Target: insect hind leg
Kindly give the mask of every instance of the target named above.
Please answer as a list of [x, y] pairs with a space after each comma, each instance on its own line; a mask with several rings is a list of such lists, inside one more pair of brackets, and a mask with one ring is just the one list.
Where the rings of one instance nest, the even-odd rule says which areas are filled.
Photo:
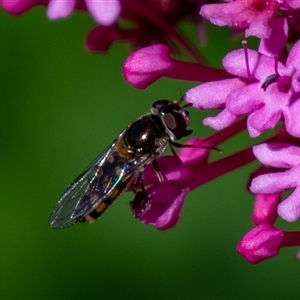
[[133, 191], [135, 195], [134, 199], [130, 203], [131, 211], [135, 218], [138, 218], [142, 216], [150, 207], [149, 199], [144, 186], [143, 181], [143, 172], [140, 172], [137, 177], [135, 183], [131, 186]]

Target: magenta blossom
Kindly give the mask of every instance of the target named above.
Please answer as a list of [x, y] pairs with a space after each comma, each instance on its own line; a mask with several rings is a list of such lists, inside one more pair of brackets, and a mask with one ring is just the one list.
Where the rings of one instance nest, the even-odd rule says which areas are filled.
[[[66, 1], [56, 0], [0, 0], [2, 8], [12, 14], [19, 15], [37, 5], [45, 6], [48, 18], [52, 20], [69, 17], [75, 9], [91, 14], [97, 23], [87, 36], [86, 49], [93, 53], [106, 52], [116, 42], [125, 42], [136, 50], [127, 57], [123, 67], [123, 75], [126, 81], [135, 88], [144, 89], [164, 77], [177, 80], [193, 81], [197, 86], [186, 92], [181, 98], [187, 102], [182, 108], [189, 106], [203, 110], [217, 109], [217, 115], [204, 118], [203, 123], [218, 131], [206, 139], [192, 138], [176, 155], [159, 157], [155, 166], [147, 165], [141, 178], [143, 184], [131, 187], [135, 194], [131, 206], [132, 214], [143, 223], [164, 230], [174, 227], [178, 222], [190, 192], [217, 178], [256, 160], [268, 167], [261, 166], [244, 180], [252, 183], [249, 188], [255, 197], [252, 219], [255, 227], [248, 232], [238, 245], [238, 252], [251, 263], [257, 263], [277, 255], [283, 247], [300, 246], [300, 232], [289, 232], [275, 226], [278, 217], [290, 222], [295, 221], [300, 217], [300, 150], [299, 146], [300, 130], [299, 116], [300, 112], [300, 1], [290, 0], [229, 0], [221, 4], [203, 4], [211, 1], [181, 0], [70, 0]], [[201, 15], [219, 26], [227, 26], [259, 39], [259, 49], [249, 50], [244, 40], [244, 48], [224, 53], [223, 68], [215, 68], [206, 64], [206, 60], [196, 47], [197, 41], [191, 42], [180, 33], [186, 29], [180, 25], [187, 20], [196, 23], [200, 34], [204, 33], [203, 23], [198, 22]], [[249, 140], [247, 144], [237, 143], [241, 149], [237, 152], [233, 152], [226, 142], [242, 131], [246, 131]], [[256, 142], [252, 139], [269, 130], [269, 137], [262, 144], [252, 147]], [[103, 212], [101, 204], [93, 213], [97, 217]], [[135, 150], [124, 142], [124, 149], [135, 154]], [[218, 151], [215, 156], [210, 155], [212, 149]], [[292, 193], [285, 197], [285, 191]], [[219, 47], [221, 52], [227, 47]], [[76, 196], [70, 200], [77, 202]], [[95, 192], [93, 201], [98, 198]], [[157, 136], [156, 143], [161, 142]]]
[[300, 149], [298, 147], [280, 143], [274, 143], [270, 144], [263, 144], [253, 147], [254, 154], [258, 159], [260, 161], [265, 165], [283, 169], [284, 171], [276, 173], [270, 173], [261, 175], [253, 179], [250, 189], [254, 194], [270, 194], [281, 193], [287, 190], [294, 189], [293, 193], [284, 200], [278, 207], [278, 215], [285, 220], [291, 222], [296, 221], [300, 215]]
[[93, 17], [97, 23], [102, 24], [107, 26], [110, 25], [116, 21], [121, 11], [121, 5], [119, 0], [104, 0], [100, 1], [94, 0], [69, 0], [65, 1], [57, 0], [27, 0], [29, 1], [17, 0], [12, 1], [10, 0], [0, 0], [0, 3], [4, 10], [12, 14], [19, 15], [34, 7], [38, 5], [47, 5], [47, 15], [49, 19], [54, 20], [69, 17], [72, 12], [76, 9], [83, 10], [87, 10]]
[[18, 15], [20, 15], [28, 10], [29, 10], [34, 7], [40, 5], [48, 5], [46, 4], [50, 1], [46, 0], [30, 0], [26, 1], [18, 0], [11, 1], [13, 0], [0, 0], [0, 6], [6, 11], [11, 14]]
[[297, 0], [285, 0], [286, 5], [291, 8], [294, 9], [299, 9], [300, 7], [300, 2]]
[[166, 77], [174, 79], [201, 81], [206, 80], [227, 78], [230, 76], [224, 71], [212, 68], [208, 68], [199, 63], [190, 63], [177, 60], [171, 58], [171, 49], [165, 45], [157, 44], [139, 50], [131, 54], [124, 63], [123, 72], [123, 76], [126, 81], [133, 86], [142, 90], [162, 77]]
[[143, 199], [139, 199], [139, 195], [138, 193], [131, 203], [131, 208], [133, 213], [135, 217], [139, 218], [141, 222], [147, 224], [155, 226], [159, 230], [163, 230], [171, 228], [175, 226], [179, 220], [180, 214], [186, 197], [188, 193], [188, 189], [181, 189], [174, 184], [170, 181], [165, 181], [158, 184], [154, 184], [147, 189], [147, 200]]
[[[256, 264], [262, 262], [262, 261], [273, 257], [278, 255], [280, 250], [285, 247], [290, 247], [299, 246], [300, 242], [300, 231], [285, 231], [277, 228], [267, 223], [263, 223], [258, 225], [247, 233], [239, 243], [237, 247], [238, 253], [244, 257], [249, 263]], [[299, 253], [296, 254], [296, 259], [298, 259]]]
[[278, 5], [277, 1], [253, 0], [236, 0], [221, 4], [208, 4], [201, 7], [200, 14], [207, 19], [212, 23], [219, 26], [228, 26], [240, 30], [245, 29], [245, 37], [256, 36], [260, 38], [265, 38], [269, 36], [271, 31], [272, 23], [275, 17]]
[[[212, 117], [208, 117], [203, 120], [203, 124], [217, 130], [220, 130], [234, 123], [243, 113], [243, 112], [230, 111], [227, 107], [228, 98], [232, 98], [234, 102], [235, 96], [231, 97], [232, 94], [235, 95], [235, 91], [242, 94], [244, 90], [240, 88], [247, 87], [248, 84], [258, 81], [256, 80], [251, 72], [250, 65], [250, 61], [253, 58], [249, 58], [247, 50], [243, 53], [231, 52], [223, 59], [223, 64], [227, 72], [237, 76], [237, 78], [216, 81], [216, 77], [213, 81], [195, 87], [186, 92], [186, 101], [193, 104], [193, 107], [203, 110], [212, 109], [221, 109], [221, 112], [216, 116]], [[267, 56], [276, 57], [282, 53], [285, 47], [288, 35], [287, 21], [283, 18], [279, 18], [274, 21], [274, 26], [269, 38], [261, 40], [259, 51]], [[274, 73], [274, 69], [275, 63], [273, 62], [271, 70], [272, 74]], [[252, 68], [255, 62], [251, 61]], [[262, 90], [259, 86], [259, 91]], [[249, 128], [252, 128], [250, 123]], [[263, 81], [264, 84], [265, 77]]]
[[[238, 117], [244, 115], [248, 115], [248, 130], [251, 137], [255, 137], [267, 130], [274, 128], [280, 119], [284, 118], [286, 130], [295, 137], [300, 137], [300, 124], [297, 119], [300, 113], [300, 84], [299, 80], [300, 72], [300, 41], [294, 45], [290, 52], [285, 65], [273, 58], [252, 50], [246, 50], [247, 58], [244, 49], [234, 51], [226, 55], [223, 61], [223, 65], [228, 72], [240, 78], [240, 79], [208, 83], [192, 89], [186, 93], [186, 100], [198, 108], [218, 108], [225, 105], [224, 112], [216, 118], [211, 118], [204, 120], [204, 123], [216, 129], [220, 129], [229, 125], [235, 120], [233, 116]], [[208, 98], [218, 99], [218, 94], [221, 101], [212, 102], [205, 106]], [[226, 94], [222, 91], [226, 88]], [[247, 82], [243, 87], [243, 82]]]
[[[139, 192], [131, 203], [132, 213], [143, 223], [156, 226], [157, 229], [162, 230], [171, 228], [177, 224], [186, 197], [188, 193], [193, 187], [194, 167], [196, 166], [200, 167], [206, 164], [209, 152], [207, 149], [191, 148], [186, 148], [178, 153], [178, 157], [174, 156], [169, 156], [158, 158], [159, 169], [165, 181], [160, 182], [155, 170], [152, 165], [146, 166], [143, 183], [146, 186], [150, 186], [146, 189], [147, 195], [147, 200]], [[193, 139], [187, 144], [196, 146], [209, 146], [204, 141], [197, 139]], [[193, 162], [191, 165], [191, 159]]]
[[279, 230], [268, 224], [261, 224], [256, 227], [246, 234], [237, 247], [239, 254], [245, 257], [247, 261], [254, 264], [262, 261], [271, 257], [278, 255], [282, 242], [284, 238], [284, 231]]
[[108, 26], [112, 24], [116, 21], [120, 14], [121, 10], [121, 5], [119, 0], [100, 0], [102, 1], [94, 0], [70, 0], [66, 1], [56, 0], [50, 0], [48, 5], [47, 12], [48, 17], [53, 20], [61, 18], [65, 18], [69, 16], [74, 9], [81, 6], [87, 9], [90, 14], [92, 15], [96, 22], [103, 25]]

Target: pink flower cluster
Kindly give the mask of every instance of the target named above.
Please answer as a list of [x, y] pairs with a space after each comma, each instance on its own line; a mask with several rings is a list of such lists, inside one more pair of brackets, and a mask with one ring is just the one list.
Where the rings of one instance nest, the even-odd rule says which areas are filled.
[[[277, 255], [282, 247], [300, 246], [300, 232], [291, 232], [276, 228], [274, 223], [278, 217], [290, 222], [298, 220], [300, 213], [300, 195], [298, 187], [300, 180], [298, 169], [300, 126], [299, 118], [300, 112], [300, 42], [295, 37], [300, 37], [300, 29], [297, 25], [300, 3], [295, 1], [236, 1], [220, 4], [206, 4], [201, 7], [199, 14], [219, 26], [229, 26], [236, 30], [245, 30], [245, 36], [256, 36], [259, 40], [259, 46], [257, 50], [248, 49], [246, 42], [238, 49], [226, 54], [222, 62], [224, 69], [217, 69], [205, 66], [200, 62], [187, 62], [179, 61], [171, 57], [170, 49], [164, 45], [155, 45], [141, 49], [130, 55], [124, 65], [124, 78], [134, 87], [143, 89], [162, 77], [203, 82], [185, 93], [185, 100], [199, 110], [217, 110], [218, 114], [204, 119], [203, 124], [217, 130], [222, 135], [226, 129], [238, 126], [240, 119], [245, 120], [249, 138], [253, 139], [272, 129], [274, 136], [263, 143], [253, 147], [253, 153], [257, 160], [269, 168], [261, 174], [254, 177], [249, 188], [255, 197], [252, 219], [255, 227], [247, 233], [238, 245], [237, 251], [251, 263], [257, 263]], [[249, 155], [241, 150], [240, 162], [248, 163]], [[284, 199], [283, 192], [292, 190], [292, 194]], [[198, 170], [196, 175], [206, 177], [207, 173]], [[229, 165], [235, 163], [227, 156]]]
[[[86, 45], [90, 52], [107, 52], [114, 42], [125, 42], [138, 49], [129, 56], [123, 65], [123, 75], [126, 81], [135, 88], [144, 89], [162, 77], [178, 80], [185, 80], [202, 83], [184, 93], [184, 100], [195, 108], [201, 110], [213, 110], [218, 112], [203, 120], [203, 124], [217, 130], [215, 134], [203, 140], [193, 139], [187, 143], [195, 148], [186, 147], [179, 151], [178, 156], [165, 156], [158, 160], [159, 169], [164, 178], [163, 182], [159, 181], [153, 166], [146, 166], [143, 180], [148, 197], [147, 201], [140, 199], [138, 192], [131, 204], [132, 212], [141, 222], [155, 226], [161, 231], [177, 225], [185, 199], [190, 191], [220, 176], [256, 160], [260, 163], [261, 167], [250, 176], [249, 190], [255, 197], [252, 215], [254, 228], [247, 233], [238, 244], [237, 250], [249, 263], [258, 263], [266, 259], [276, 256], [283, 247], [300, 246], [300, 231], [287, 231], [275, 226], [277, 218], [290, 222], [296, 222], [300, 216], [300, 83], [300, 1], [292, 0], [229, 0], [224, 3], [207, 3], [212, 1], [180, 0], [101, 0], [71, 0], [67, 1], [53, 0], [0, 0], [0, 6], [9, 13], [19, 15], [37, 5], [47, 6], [47, 15], [50, 20], [68, 17], [74, 9], [89, 12], [97, 23], [95, 27], [88, 35]], [[205, 19], [218, 26], [226, 26], [248, 37], [255, 37], [259, 42], [258, 49], [249, 49], [245, 40], [240, 48], [225, 54], [222, 62], [223, 68], [214, 68], [205, 64], [203, 56], [180, 32], [179, 25], [188, 18], [196, 22], [201, 34], [205, 34], [204, 25]], [[207, 147], [215, 148], [244, 130], [246, 131], [254, 146], [209, 163], [209, 151]], [[256, 138], [266, 132], [273, 136], [257, 144]], [[176, 55], [179, 51], [186, 56], [185, 61], [178, 59]], [[124, 20], [131, 25], [124, 27]], [[291, 192], [287, 197], [285, 191]]]

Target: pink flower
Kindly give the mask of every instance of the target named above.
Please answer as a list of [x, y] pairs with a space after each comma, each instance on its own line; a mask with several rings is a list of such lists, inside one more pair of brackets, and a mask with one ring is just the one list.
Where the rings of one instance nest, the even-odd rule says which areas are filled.
[[254, 154], [258, 159], [261, 162], [265, 165], [283, 169], [282, 172], [264, 174], [257, 177], [252, 180], [252, 183], [250, 188], [253, 193], [258, 194], [277, 194], [294, 188], [294, 190], [291, 195], [286, 198], [278, 207], [278, 215], [285, 220], [291, 222], [295, 221], [299, 218], [300, 214], [300, 148], [291, 145], [279, 143], [270, 143], [268, 144], [263, 144], [253, 147]]
[[300, 7], [300, 2], [297, 0], [285, 0], [286, 3], [290, 8], [295, 9], [299, 9]]
[[104, 0], [100, 1], [96, 0], [69, 0], [65, 1], [57, 0], [30, 0], [26, 1], [20, 0], [0, 0], [1, 6], [8, 12], [12, 14], [19, 15], [37, 5], [47, 5], [47, 15], [49, 19], [54, 20], [69, 17], [70, 15], [75, 9], [86, 10], [93, 16], [97, 23], [102, 24], [107, 26], [112, 24], [116, 21], [120, 14], [121, 10], [121, 5], [119, 0]]
[[221, 4], [209, 4], [202, 6], [200, 13], [202, 16], [208, 19], [214, 24], [220, 26], [228, 26], [239, 30], [246, 29], [245, 34], [246, 37], [252, 36], [256, 36], [260, 38], [265, 38], [269, 36], [271, 31], [272, 23], [275, 17], [277, 8], [278, 6], [277, 1], [251, 0], [236, 0]]
[[174, 79], [189, 80], [207, 81], [211, 79], [219, 79], [228, 77], [227, 73], [221, 70], [206, 67], [198, 63], [189, 63], [176, 60], [170, 57], [170, 48], [165, 45], [157, 44], [159, 45], [154, 45], [138, 50], [130, 55], [124, 63], [123, 72], [123, 76], [126, 81], [133, 86], [142, 90], [162, 77], [166, 77]]
[[[278, 255], [280, 250], [285, 247], [291, 247], [300, 246], [300, 231], [287, 231], [281, 230], [267, 223], [264, 223], [257, 226], [248, 232], [239, 243], [237, 247], [237, 252], [241, 255], [249, 262], [255, 264], [262, 262], [264, 260], [274, 257]], [[299, 254], [296, 255], [297, 259]]]
[[25, 1], [19, 0], [0, 0], [0, 4], [2, 8], [6, 11], [11, 14], [18, 15], [20, 15], [26, 11], [38, 5], [47, 5], [48, 1], [49, 0], [29, 0]]
[[[294, 45], [290, 52], [285, 65], [273, 58], [252, 50], [240, 49], [227, 54], [223, 60], [223, 64], [226, 70], [239, 78], [223, 81], [208, 83], [189, 90], [186, 94], [186, 101], [192, 103], [194, 107], [201, 109], [214, 108], [223, 108], [223, 111], [217, 117], [204, 119], [204, 123], [215, 129], [221, 129], [231, 124], [239, 117], [243, 115], [248, 115], [248, 130], [251, 137], [255, 137], [268, 130], [273, 129], [282, 117], [285, 122], [285, 126], [288, 132], [293, 136], [300, 137], [300, 124], [297, 119], [300, 113], [300, 80], [300, 63], [300, 41]], [[208, 101], [208, 99], [213, 99], [213, 101]]]
[[264, 260], [278, 255], [282, 242], [284, 238], [284, 231], [279, 230], [268, 224], [261, 224], [249, 231], [240, 242], [237, 247], [237, 250], [240, 255], [244, 256], [247, 261], [254, 264], [258, 263]]
[[208, 117], [203, 120], [203, 124], [217, 130], [221, 130], [227, 127], [235, 122], [240, 116], [232, 113], [226, 108], [226, 104], [228, 95], [235, 90], [245, 86], [246, 84], [244, 81], [237, 78], [233, 79], [227, 79], [219, 81], [214, 81], [203, 84], [193, 88], [186, 92], [186, 101], [193, 104], [193, 107], [203, 110], [215, 108], [223, 110], [215, 117]]
[[65, 18], [69, 16], [75, 8], [80, 7], [85, 7], [88, 11], [93, 17], [97, 23], [102, 24], [108, 26], [112, 24], [116, 21], [120, 14], [121, 10], [121, 5], [119, 0], [104, 0], [100, 1], [96, 0], [70, 0], [66, 1], [56, 0], [50, 0], [48, 5], [47, 14], [48, 18], [53, 20], [61, 18]]
[[[274, 128], [280, 118], [284, 118], [286, 130], [292, 135], [298, 137], [300, 136], [300, 125], [298, 121], [299, 110], [300, 108], [297, 99], [299, 99], [300, 84], [298, 79], [300, 74], [299, 63], [300, 42], [297, 42], [291, 50], [287, 60], [285, 66], [279, 62], [267, 56], [261, 54], [255, 51], [248, 51], [249, 64], [253, 77], [258, 81], [248, 85], [241, 89], [235, 90], [228, 96], [226, 106], [229, 111], [234, 114], [248, 114], [248, 129], [250, 136], [254, 137], [269, 129]], [[247, 76], [247, 69], [242, 62], [244, 55], [244, 50], [237, 50], [227, 55], [224, 59], [224, 63], [225, 67], [229, 72], [238, 76]], [[276, 74], [272, 83], [263, 89], [264, 84], [272, 74]]]
[[[9, 13], [19, 15], [37, 5], [46, 6], [48, 18], [54, 20], [70, 16], [74, 10], [81, 10], [92, 15], [97, 24], [87, 37], [86, 48], [92, 52], [106, 52], [116, 42], [124, 42], [137, 49], [127, 57], [123, 67], [123, 75], [126, 81], [135, 88], [144, 89], [163, 77], [171, 79], [193, 81], [202, 84], [187, 91], [183, 97], [186, 102], [194, 107], [203, 110], [218, 109], [217, 115], [205, 118], [203, 123], [219, 131], [205, 139], [192, 139], [181, 148], [177, 155], [159, 157], [156, 166], [147, 165], [144, 171], [141, 185], [134, 188], [135, 197], [131, 203], [131, 211], [142, 223], [154, 226], [159, 230], [164, 230], [174, 227], [179, 221], [185, 201], [189, 198], [189, 192], [223, 175], [239, 168], [257, 159], [269, 168], [261, 167], [249, 176], [253, 179], [249, 188], [255, 195], [252, 219], [255, 227], [246, 234], [237, 247], [238, 252], [251, 263], [257, 263], [277, 255], [282, 248], [300, 246], [300, 231], [291, 232], [275, 227], [275, 222], [278, 217], [290, 222], [295, 221], [300, 217], [300, 150], [299, 146], [300, 130], [300, 27], [300, 3], [295, 0], [228, 0], [222, 4], [211, 4], [202, 6], [200, 14], [215, 24], [245, 31], [245, 36], [255, 36], [260, 39], [259, 48], [251, 51], [245, 47], [228, 53], [223, 60], [223, 70], [206, 65], [206, 61], [194, 44], [189, 42], [180, 32], [182, 21], [187, 19], [199, 21], [199, 8], [205, 1], [163, 0], [27, 0], [0, 0], [1, 6]], [[226, 156], [227, 150], [225, 145], [223, 153], [210, 157], [210, 151], [232, 138], [239, 133], [247, 129], [251, 139], [264, 132], [276, 128], [279, 121], [282, 127], [263, 144], [244, 148], [235, 153]], [[285, 197], [283, 193], [292, 189], [292, 193]], [[76, 202], [78, 197], [73, 197], [72, 201]], [[83, 193], [88, 190], [82, 187]]]
[[[171, 228], [176, 225], [179, 220], [181, 211], [186, 197], [192, 186], [192, 179], [194, 176], [195, 166], [201, 167], [202, 165], [206, 164], [209, 152], [207, 149], [191, 148], [186, 148], [178, 153], [178, 157], [172, 156], [166, 156], [158, 159], [159, 170], [163, 176], [164, 181], [160, 182], [155, 170], [152, 165], [146, 166], [143, 183], [145, 186], [149, 186], [146, 190], [147, 196], [140, 192], [137, 193], [134, 199], [131, 203], [131, 208], [135, 217], [139, 218], [141, 222], [154, 226], [159, 230], [163, 230]], [[197, 139], [193, 139], [187, 144], [197, 146], [208, 146], [204, 141]]]
[[179, 220], [181, 211], [186, 197], [188, 193], [188, 190], [181, 189], [174, 184], [170, 181], [165, 181], [158, 184], [154, 184], [149, 188], [147, 190], [147, 199], [144, 199], [144, 195], [137, 194], [133, 201], [131, 203], [131, 208], [133, 213], [135, 217], [139, 218], [141, 222], [147, 224], [155, 226], [159, 230], [165, 230], [171, 228], [175, 226]]

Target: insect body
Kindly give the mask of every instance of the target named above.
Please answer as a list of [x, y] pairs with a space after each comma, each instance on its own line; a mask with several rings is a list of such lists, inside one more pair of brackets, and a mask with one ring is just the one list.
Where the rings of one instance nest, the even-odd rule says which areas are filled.
[[65, 228], [77, 222], [91, 222], [98, 218], [117, 197], [135, 180], [141, 179], [142, 173], [146, 164], [153, 163], [155, 168], [156, 159], [162, 155], [169, 144], [173, 144], [177, 140], [192, 133], [192, 131], [187, 129], [189, 122], [189, 114], [179, 102], [174, 102], [167, 100], [159, 100], [153, 103], [150, 113], [143, 115], [131, 124], [113, 141], [109, 147], [105, 150], [90, 164], [86, 170], [82, 173], [73, 181], [62, 195], [52, 210], [50, 217], [50, 226], [54, 228]]

